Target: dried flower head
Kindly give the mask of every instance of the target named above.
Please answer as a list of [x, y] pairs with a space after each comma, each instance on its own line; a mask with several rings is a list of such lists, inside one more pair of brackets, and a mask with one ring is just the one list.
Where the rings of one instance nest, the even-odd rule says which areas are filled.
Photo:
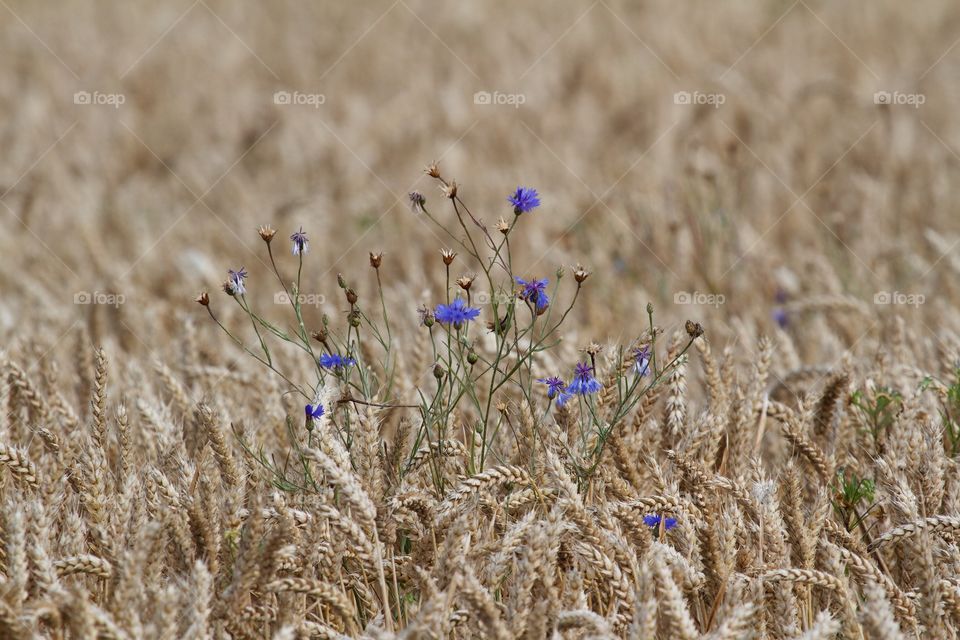
[[228, 281], [232, 286], [232, 293], [225, 288], [224, 290], [231, 295], [243, 295], [246, 291], [244, 282], [248, 275], [248, 274], [244, 267], [240, 267], [238, 270], [228, 269], [229, 278]]
[[464, 275], [457, 279], [456, 283], [459, 287], [465, 291], [469, 291], [475, 279], [475, 275]]
[[439, 179], [441, 176], [439, 168], [437, 162], [432, 162], [425, 167], [424, 171], [428, 176]]
[[376, 253], [370, 252], [369, 259], [371, 267], [378, 270], [382, 263], [383, 253], [381, 252]]
[[445, 196], [450, 199], [455, 199], [457, 196], [458, 186], [455, 180], [441, 186], [441, 189]]
[[358, 300], [358, 296], [356, 292], [353, 288], [345, 288], [345, 296], [347, 301], [350, 305], [354, 305]]
[[444, 264], [448, 266], [452, 264], [453, 261], [457, 255], [457, 253], [449, 249], [442, 249], [440, 251]]
[[510, 228], [509, 224], [506, 221], [502, 216], [497, 221], [495, 225], [496, 230], [505, 235], [509, 232]]
[[691, 338], [696, 338], [703, 335], [704, 331], [703, 327], [698, 323], [694, 322], [690, 320], [686, 320], [685, 327], [686, 331]]
[[413, 191], [408, 194], [410, 207], [413, 212], [418, 214], [425, 212], [425, 198], [419, 191]]
[[574, 269], [574, 280], [579, 284], [581, 284], [592, 274], [579, 264], [578, 263]]
[[581, 349], [582, 352], [594, 357], [602, 351], [602, 347], [596, 342], [591, 342], [585, 347]]
[[276, 233], [276, 230], [269, 225], [261, 225], [258, 230], [259, 235], [265, 242], [269, 244], [272, 240]]
[[308, 246], [307, 234], [303, 231], [302, 227], [290, 236], [292, 243], [292, 255], [301, 255], [307, 253], [309, 244]]
[[209, 296], [207, 292], [203, 290], [195, 299], [196, 302], [203, 306], [209, 306]]

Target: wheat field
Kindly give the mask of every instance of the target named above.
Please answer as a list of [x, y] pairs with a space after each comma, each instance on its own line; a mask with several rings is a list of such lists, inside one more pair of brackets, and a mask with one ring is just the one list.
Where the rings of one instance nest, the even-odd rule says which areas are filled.
[[612, 0], [545, 2], [393, 0], [350, 2], [175, 0], [156, 2], [0, 0], [1, 218], [0, 370], [0, 638], [757, 638], [956, 638], [960, 624], [960, 188], [960, 124], [951, 114], [960, 102], [960, 5], [946, 1], [837, 3], [814, 0], [710, 3]]

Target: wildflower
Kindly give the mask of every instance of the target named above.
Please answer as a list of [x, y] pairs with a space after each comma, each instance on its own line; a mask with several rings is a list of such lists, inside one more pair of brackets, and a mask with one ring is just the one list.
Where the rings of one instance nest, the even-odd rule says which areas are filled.
[[547, 279], [533, 279], [529, 281], [515, 276], [515, 282], [523, 288], [520, 294], [520, 298], [534, 304], [538, 312], [543, 311], [549, 305], [549, 298], [545, 291], [548, 281]]
[[449, 266], [453, 261], [457, 255], [457, 253], [449, 249], [441, 249], [440, 254], [441, 252], [442, 259], [445, 265]]
[[382, 263], [383, 253], [381, 252], [376, 253], [370, 252], [369, 259], [371, 267], [378, 270]]
[[425, 212], [425, 198], [419, 191], [413, 191], [408, 194], [410, 207], [413, 212], [418, 214]]
[[195, 299], [195, 301], [203, 306], [209, 306], [209, 294], [205, 291], [199, 294]]
[[458, 329], [465, 323], [475, 319], [480, 315], [480, 309], [467, 306], [462, 298], [457, 297], [451, 304], [447, 305], [444, 304], [438, 305], [434, 313], [436, 320], [442, 324], [451, 324]]
[[649, 374], [650, 354], [650, 349], [649, 345], [644, 345], [640, 347], [633, 349], [633, 355], [635, 359], [634, 369], [639, 376], [643, 377]]
[[276, 231], [269, 225], [261, 225], [258, 230], [260, 236], [268, 245], [272, 240], [275, 235]]
[[663, 518], [661, 515], [655, 514], [644, 516], [643, 521], [649, 528], [656, 528], [660, 526], [662, 521], [663, 523], [664, 529], [669, 530], [673, 528], [677, 525], [677, 519], [669, 517]]
[[771, 314], [773, 319], [781, 329], [786, 328], [789, 322], [789, 318], [786, 310], [782, 307], [776, 307]]
[[341, 370], [347, 368], [356, 364], [355, 359], [348, 357], [344, 357], [338, 354], [323, 354], [318, 359], [320, 366], [327, 369]]
[[318, 419], [324, 415], [325, 411], [323, 405], [318, 403], [319, 404], [313, 405], [309, 404], [305, 405], [305, 412], [307, 420], [314, 420]]
[[232, 292], [228, 291], [226, 292], [232, 295], [241, 295], [245, 294], [244, 280], [249, 276], [244, 267], [240, 267], [238, 270], [228, 269], [229, 278], [228, 282], [232, 287]]
[[582, 395], [586, 395], [595, 393], [601, 390], [602, 386], [591, 373], [595, 369], [586, 363], [578, 363], [575, 368], [574, 378], [567, 389], [570, 393]]
[[566, 383], [557, 376], [537, 380], [537, 382], [547, 385], [547, 395], [550, 400], [555, 400], [558, 407], [562, 407], [571, 396], [571, 393], [566, 392]]
[[307, 235], [300, 226], [300, 229], [289, 237], [293, 242], [292, 251], [293, 255], [299, 255], [307, 253], [308, 249], [308, 244]]
[[532, 210], [540, 205], [540, 201], [536, 190], [531, 188], [521, 187], [517, 187], [515, 193], [508, 197], [508, 201], [514, 206], [514, 212], [516, 216]]

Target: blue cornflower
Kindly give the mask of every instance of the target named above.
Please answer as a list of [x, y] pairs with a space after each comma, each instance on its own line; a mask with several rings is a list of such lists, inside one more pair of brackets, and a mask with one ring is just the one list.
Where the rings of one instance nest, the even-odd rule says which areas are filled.
[[547, 394], [549, 399], [554, 399], [557, 395], [562, 393], [566, 389], [566, 384], [563, 380], [556, 376], [536, 380], [537, 382], [546, 385], [548, 389]]
[[572, 394], [586, 395], [595, 393], [601, 390], [602, 386], [595, 378], [592, 374], [593, 367], [585, 363], [578, 363], [575, 368], [575, 372], [574, 377], [567, 389]]
[[677, 525], [677, 519], [669, 517], [662, 518], [662, 516], [657, 514], [644, 516], [643, 521], [649, 528], [658, 528], [663, 520], [664, 529], [669, 530], [673, 528]]
[[537, 312], [541, 312], [546, 309], [549, 304], [549, 298], [545, 291], [548, 281], [547, 279], [533, 279], [528, 281], [515, 276], [516, 283], [522, 287], [520, 294], [521, 299], [535, 304]]
[[772, 318], [778, 325], [782, 329], [786, 328], [789, 323], [789, 317], [786, 310], [782, 307], [776, 307], [772, 313]]
[[248, 274], [244, 267], [240, 267], [238, 270], [228, 269], [229, 281], [233, 288], [235, 295], [241, 295], [245, 294], [244, 280], [248, 277]]
[[305, 412], [307, 420], [314, 420], [318, 419], [323, 416], [325, 411], [323, 405], [318, 403], [319, 404], [313, 405], [309, 404], [305, 405]]
[[458, 329], [465, 323], [475, 319], [480, 315], [480, 309], [467, 306], [463, 299], [458, 297], [450, 304], [442, 304], [438, 305], [434, 313], [436, 321], [442, 324], [451, 324]]
[[293, 243], [292, 250], [293, 255], [300, 255], [308, 252], [308, 242], [307, 235], [303, 230], [301, 226], [299, 230], [290, 236]]
[[650, 355], [650, 349], [649, 345], [645, 345], [634, 349], [633, 353], [635, 360], [634, 370], [642, 377], [643, 377], [649, 374]]
[[508, 197], [508, 201], [514, 206], [514, 213], [517, 215], [530, 211], [540, 205], [540, 201], [536, 190], [532, 188], [522, 187], [517, 187], [516, 192], [512, 195]]
[[344, 357], [338, 354], [324, 354], [319, 357], [319, 363], [321, 367], [329, 369], [343, 369], [355, 365], [356, 363], [354, 359], [349, 357]]

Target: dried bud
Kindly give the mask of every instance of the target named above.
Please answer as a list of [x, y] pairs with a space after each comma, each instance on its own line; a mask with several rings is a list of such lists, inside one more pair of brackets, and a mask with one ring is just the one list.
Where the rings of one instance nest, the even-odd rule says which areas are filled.
[[441, 174], [437, 162], [432, 162], [424, 168], [424, 173], [431, 177], [439, 179]]
[[441, 380], [444, 376], [446, 372], [442, 366], [438, 362], [434, 367], [433, 372], [434, 376], [437, 380]]
[[322, 344], [325, 344], [329, 336], [329, 331], [325, 328], [318, 331], [311, 332], [311, 337], [318, 342]]
[[474, 281], [475, 277], [474, 275], [464, 275], [457, 279], [456, 282], [459, 287], [465, 291], [469, 291]]
[[273, 238], [277, 231], [269, 225], [263, 225], [259, 227], [258, 232], [260, 236], [265, 242], [269, 244]]
[[370, 252], [369, 257], [371, 267], [378, 270], [382, 263], [383, 253], [381, 252], [376, 253]]
[[509, 323], [506, 317], [495, 322], [493, 321], [489, 321], [485, 324], [490, 332], [494, 332], [498, 335], [504, 335], [509, 328]]
[[448, 266], [452, 264], [453, 261], [457, 254], [453, 251], [449, 249], [441, 249], [441, 254], [444, 264]]
[[581, 284], [592, 274], [588, 271], [579, 264], [574, 268], [574, 275], [575, 281], [579, 284]]
[[347, 300], [350, 305], [355, 305], [359, 297], [353, 288], [346, 288], [345, 291], [345, 295]]
[[467, 358], [467, 362], [471, 365], [477, 364], [479, 357], [477, 353], [471, 349], [468, 353]]
[[236, 296], [236, 289], [233, 280], [229, 278], [223, 282], [222, 288], [225, 293], [230, 296]]
[[503, 217], [500, 217], [496, 223], [495, 228], [501, 233], [505, 235], [509, 232], [510, 228], [509, 224], [505, 221]]
[[703, 327], [698, 323], [694, 322], [690, 320], [686, 320], [685, 327], [686, 331], [691, 338], [694, 339], [700, 336], [704, 333]]
[[346, 281], [341, 273], [337, 273], [337, 278], [338, 286], [342, 289], [346, 289], [347, 287]]
[[442, 186], [441, 189], [446, 197], [450, 199], [456, 198], [457, 194], [458, 186], [455, 180], [451, 182]]
[[348, 322], [352, 328], [358, 328], [361, 324], [362, 317], [360, 313], [356, 311], [352, 311], [347, 315]]
[[195, 299], [196, 302], [205, 307], [209, 305], [209, 294], [205, 291], [199, 294]]
[[431, 309], [422, 304], [418, 309], [418, 314], [420, 318], [420, 323], [424, 326], [428, 327], [432, 327], [435, 321], [434, 315]]

